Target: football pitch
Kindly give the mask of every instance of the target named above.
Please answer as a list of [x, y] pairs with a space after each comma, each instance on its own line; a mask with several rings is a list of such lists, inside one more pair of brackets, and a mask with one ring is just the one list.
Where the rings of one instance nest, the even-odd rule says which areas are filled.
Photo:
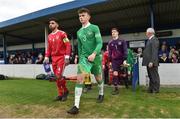
[[81, 96], [80, 113], [77, 115], [70, 115], [65, 112], [70, 109], [73, 105], [74, 101], [74, 89], [75, 83], [69, 81], [68, 86], [70, 90], [70, 94], [66, 102], [53, 102], [53, 99], [57, 96], [56, 87], [54, 82], [49, 82], [44, 80], [26, 79], [13, 79], [9, 80], [0, 80], [0, 118], [132, 118], [130, 117], [139, 118], [165, 118], [163, 117], [172, 118], [180, 118], [180, 87], [175, 88], [168, 88], [162, 87], [159, 94], [149, 94], [145, 92], [146, 87], [138, 87], [135, 93], [130, 89], [126, 89], [123, 86], [120, 90], [120, 94], [115, 96], [111, 95], [112, 87], [108, 86], [105, 86], [105, 101], [101, 104], [96, 103], [96, 98], [98, 95], [98, 87], [95, 85], [93, 85], [93, 89], [87, 93], [83, 93], [82, 98]]

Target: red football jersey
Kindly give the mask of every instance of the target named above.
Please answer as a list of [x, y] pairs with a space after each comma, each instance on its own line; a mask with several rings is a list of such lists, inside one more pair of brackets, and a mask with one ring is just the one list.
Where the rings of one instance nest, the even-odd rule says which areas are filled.
[[104, 65], [109, 64], [109, 62], [108, 51], [106, 51], [103, 53], [103, 57], [102, 64]]
[[63, 31], [59, 30], [54, 33], [52, 33], [48, 35], [48, 44], [45, 55], [46, 57], [53, 56], [51, 57], [56, 56], [61, 56], [66, 55], [70, 56], [71, 50], [71, 46], [69, 41], [67, 37], [67, 34]]

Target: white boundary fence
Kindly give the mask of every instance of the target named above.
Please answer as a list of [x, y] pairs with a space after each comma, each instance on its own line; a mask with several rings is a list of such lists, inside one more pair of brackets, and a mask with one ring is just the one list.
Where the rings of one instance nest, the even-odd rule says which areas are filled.
[[[0, 74], [2, 74], [6, 75], [10, 77], [14, 77], [31, 78], [35, 78], [37, 74], [45, 73], [44, 70], [43, 65], [31, 64], [17, 64], [19, 65], [14, 64], [12, 65], [8, 64], [6, 65], [2, 64], [1, 66], [0, 64]], [[178, 64], [160, 64], [159, 68], [160, 80], [160, 84], [163, 85], [180, 85], [180, 63]], [[147, 73], [146, 71], [146, 67], [142, 67], [142, 59], [139, 59], [139, 84], [142, 85], [146, 85], [147, 81], [146, 82], [147, 76], [146, 78]], [[67, 66], [64, 72], [64, 76], [69, 76], [76, 75], [77, 73], [77, 65], [73, 64]]]
[[[16, 64], [18, 65], [14, 64], [10, 65], [11, 64], [3, 65], [4, 64], [0, 65], [0, 74], [2, 74], [6, 75], [10, 77], [15, 77], [30, 78], [35, 78], [36, 76], [37, 75], [42, 73], [46, 74], [44, 70], [44, 69], [43, 65], [37, 64]], [[64, 73], [65, 76], [69, 76], [76, 75], [77, 69], [77, 65], [68, 65], [65, 70]]]
[[[158, 67], [160, 78], [160, 84], [163, 85], [180, 85], [180, 63], [173, 64], [171, 63], [160, 63], [159, 67]], [[146, 67], [142, 66], [142, 58], [140, 58], [139, 61], [139, 84], [142, 85], [147, 85], [145, 84], [149, 82], [145, 81], [147, 80], [147, 74]]]

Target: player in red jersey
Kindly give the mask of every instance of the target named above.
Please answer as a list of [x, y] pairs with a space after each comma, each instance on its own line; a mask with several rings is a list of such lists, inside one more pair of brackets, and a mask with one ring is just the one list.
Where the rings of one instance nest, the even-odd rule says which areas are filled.
[[106, 46], [106, 50], [103, 54], [102, 66], [104, 71], [104, 74], [105, 84], [107, 84], [111, 85], [112, 81], [112, 68], [111, 63], [109, 58], [108, 45]]
[[48, 42], [47, 49], [46, 49], [44, 62], [49, 63], [49, 58], [51, 55], [52, 62], [52, 66], [54, 73], [56, 77], [56, 83], [58, 91], [58, 95], [55, 100], [56, 101], [63, 101], [67, 100], [67, 97], [69, 92], [66, 86], [66, 82], [64, 78], [62, 76], [63, 71], [65, 67], [69, 62], [69, 58], [71, 51], [71, 45], [68, 38], [66, 33], [65, 32], [58, 29], [59, 25], [57, 19], [55, 18], [51, 18], [49, 21], [49, 27], [52, 32], [48, 35]]

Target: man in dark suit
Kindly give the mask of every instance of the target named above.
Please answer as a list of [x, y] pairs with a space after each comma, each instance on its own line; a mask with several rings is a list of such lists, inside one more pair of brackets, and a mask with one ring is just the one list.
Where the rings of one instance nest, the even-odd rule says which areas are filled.
[[143, 52], [143, 60], [142, 65], [147, 67], [147, 70], [150, 81], [149, 82], [149, 87], [148, 92], [151, 93], [159, 93], [160, 84], [160, 80], [158, 70], [159, 63], [158, 58], [159, 42], [159, 41], [155, 36], [155, 32], [153, 28], [148, 28], [146, 32], [146, 36], [148, 37], [148, 40], [145, 48]]

